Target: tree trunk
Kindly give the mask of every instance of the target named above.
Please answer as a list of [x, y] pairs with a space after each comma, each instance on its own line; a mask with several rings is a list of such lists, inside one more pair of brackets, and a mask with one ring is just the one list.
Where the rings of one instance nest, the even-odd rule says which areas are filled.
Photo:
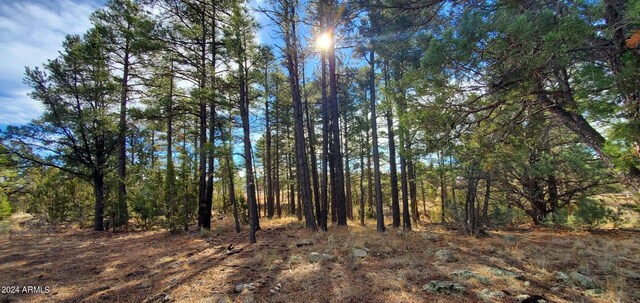
[[243, 63], [241, 66], [244, 72], [242, 75], [243, 77], [240, 82], [243, 86], [243, 90], [244, 96], [241, 95], [241, 99], [244, 100], [245, 108], [245, 114], [246, 121], [243, 121], [245, 149], [245, 153], [248, 152], [249, 156], [248, 162], [250, 170], [253, 174], [248, 193], [251, 197], [249, 200], [249, 208], [251, 211], [252, 222], [253, 222], [255, 231], [261, 230], [259, 223], [258, 208], [256, 194], [257, 178], [253, 177], [257, 175], [254, 173], [253, 156], [253, 151], [250, 139], [249, 106], [250, 108], [249, 89], [249, 84], [247, 79], [249, 78], [249, 65], [247, 61], [247, 49], [248, 51], [247, 42], [247, 37], [242, 38], [243, 47], [241, 51], [241, 55], [243, 59]]
[[[275, 118], [274, 125], [276, 126], [274, 154], [275, 170], [275, 180], [274, 189], [275, 193], [276, 213], [277, 217], [281, 218], [282, 214], [281, 201], [281, 195], [280, 172], [280, 129], [279, 125], [280, 125], [278, 114], [279, 108], [279, 100], [277, 95], [275, 99], [274, 110], [276, 111], [274, 117]], [[276, 92], [278, 91], [277, 80], [275, 83], [275, 88]]]
[[[187, 193], [191, 192], [189, 176], [191, 167], [189, 167], [190, 158], [187, 147], [188, 134], [187, 133], [187, 124], [186, 120], [183, 124], [182, 145], [182, 149], [184, 161], [182, 161], [182, 178], [188, 182], [184, 182], [183, 194], [184, 198], [183, 205], [184, 208], [182, 220], [184, 231], [188, 231], [189, 230], [188, 226], [189, 222], [190, 208], [191, 202]], [[194, 146], [197, 154], [197, 140], [194, 140]]]
[[360, 193], [361, 191], [360, 198], [360, 222], [362, 226], [365, 226], [365, 216], [364, 212], [365, 206], [365, 193], [364, 180], [365, 176], [364, 163], [364, 159], [365, 145], [364, 141], [361, 142], [360, 165]]
[[[400, 160], [401, 180], [402, 200], [403, 208], [402, 212], [403, 218], [403, 229], [410, 230], [412, 229], [411, 224], [411, 218], [409, 206], [409, 194], [407, 178], [407, 167], [406, 169], [407, 163], [406, 158], [402, 156], [402, 152], [401, 151]], [[403, 145], [402, 134], [399, 136], [401, 137], [400, 144]]]
[[236, 233], [240, 233], [240, 225], [238, 216], [238, 212], [237, 201], [235, 195], [234, 177], [233, 168], [233, 163], [231, 158], [232, 149], [230, 148], [228, 153], [225, 158], [229, 180], [228, 184], [229, 186], [229, 197], [233, 210], [234, 221]]
[[202, 224], [202, 228], [207, 229], [211, 229], [211, 215], [213, 202], [213, 186], [214, 164], [214, 149], [213, 149], [215, 142], [215, 117], [216, 113], [215, 104], [215, 100], [211, 100], [209, 105], [210, 107], [209, 134], [209, 138], [210, 148], [207, 152], [208, 168], [206, 182], [206, 186], [205, 201], [206, 203], [203, 215]]
[[259, 218], [260, 216], [260, 201], [263, 201], [260, 197], [260, 187], [258, 183], [259, 179], [258, 178], [258, 165], [256, 165], [256, 157], [254, 153], [252, 147], [251, 152], [251, 160], [253, 163], [253, 179], [255, 183], [256, 193], [256, 209], [257, 209], [256, 213], [256, 217]]
[[169, 229], [173, 231], [177, 229], [175, 216], [177, 213], [177, 209], [174, 203], [175, 189], [175, 170], [173, 160], [173, 89], [174, 83], [173, 66], [173, 62], [171, 62], [170, 78], [169, 89], [168, 102], [166, 106], [167, 120], [167, 128], [166, 137], [167, 135], [166, 176], [165, 203], [168, 209], [167, 215], [166, 216], [169, 222]]
[[[416, 176], [415, 169], [413, 157], [407, 158], [407, 169], [409, 178], [408, 182], [409, 186], [409, 195], [411, 203], [410, 208], [411, 206], [411, 211], [414, 223], [418, 223], [420, 220], [420, 216], [418, 211], [417, 200], [417, 191], [416, 180], [415, 182]], [[412, 155], [412, 148], [409, 144], [408, 150], [410, 155]]]
[[487, 177], [485, 181], [485, 194], [481, 220], [480, 219], [480, 224], [486, 224], [488, 219], [488, 208], [490, 199], [491, 189], [491, 175], [487, 173]]
[[347, 219], [353, 219], [353, 206], [352, 199], [351, 178], [350, 165], [348, 143], [349, 138], [348, 135], [348, 122], [347, 115], [346, 110], [343, 116], [344, 134], [344, 148], [345, 170], [345, 177], [346, 203]]
[[[206, 103], [204, 99], [200, 96], [199, 105], [199, 139], [200, 143], [199, 158], [199, 183], [199, 197], [198, 220], [198, 228], [205, 228], [206, 212], [207, 207], [206, 196], [206, 187], [207, 153], [206, 149], [207, 137], [207, 114]], [[199, 88], [203, 91], [206, 87], [206, 40], [206, 17], [203, 11], [201, 15], [202, 36], [200, 40], [200, 65], [199, 69], [201, 73], [199, 81]]]
[[451, 186], [452, 198], [450, 207], [451, 207], [452, 214], [457, 221], [458, 216], [457, 203], [456, 191], [457, 179], [453, 166], [453, 162], [452, 157], [453, 152], [451, 149], [449, 156], [449, 166], [451, 173]]
[[[222, 201], [222, 206], [221, 210], [224, 215], [226, 215], [231, 208], [231, 204], [229, 200], [227, 198], [227, 187], [228, 183], [226, 178], [224, 176], [220, 178], [222, 183], [221, 189]], [[222, 160], [223, 159], [219, 160], [222, 161]]]
[[309, 112], [309, 106], [306, 89], [306, 84], [304, 70], [304, 63], [302, 66], [303, 84], [305, 100], [305, 109], [307, 124], [307, 131], [309, 139], [309, 149], [311, 160], [311, 164], [312, 182], [314, 203], [315, 207], [316, 217], [317, 226], [321, 226], [321, 202], [319, 184], [319, 178], [317, 168], [317, 162], [316, 151], [315, 147], [316, 143], [314, 127], [313, 128], [314, 123], [311, 116]]
[[[310, 184], [310, 176], [305, 144], [303, 110], [302, 106], [298, 68], [298, 61], [296, 25], [295, 20], [296, 16], [295, 11], [295, 6], [291, 5], [291, 9], [284, 13], [286, 17], [290, 11], [291, 32], [285, 30], [285, 42], [287, 46], [286, 58], [291, 92], [293, 100], [294, 134], [296, 157], [296, 172], [299, 186], [298, 187], [299, 196], [302, 201], [302, 205], [304, 208], [305, 221], [306, 227], [316, 231], [317, 227], [313, 209]], [[301, 214], [298, 214], [299, 219]], [[298, 212], [301, 211], [299, 207]]]
[[464, 219], [465, 229], [469, 235], [477, 236], [479, 231], [478, 226], [478, 221], [476, 209], [475, 204], [475, 200], [477, 191], [478, 179], [476, 175], [475, 168], [472, 167], [467, 178], [467, 190], [465, 202], [465, 217]]
[[550, 174], [549, 174], [547, 178], [548, 198], [550, 208], [550, 212], [556, 213], [559, 209], [559, 200], [558, 187], [557, 180], [554, 174], [552, 173]]
[[255, 184], [252, 157], [252, 151], [250, 135], [249, 108], [249, 100], [247, 94], [247, 89], [245, 65], [244, 50], [247, 48], [242, 48], [239, 53], [239, 58], [242, 58], [239, 63], [239, 70], [240, 77], [239, 85], [240, 107], [240, 114], [242, 122], [245, 165], [246, 192], [249, 212], [250, 232], [250, 243], [256, 243], [256, 232], [259, 228], [257, 214], [257, 204], [255, 190]]
[[206, 205], [203, 220], [203, 228], [207, 229], [211, 229], [211, 221], [213, 202], [213, 183], [215, 167], [214, 168], [215, 146], [215, 134], [216, 112], [216, 61], [217, 51], [215, 38], [216, 22], [215, 15], [216, 17], [216, 8], [214, 3], [211, 21], [211, 52], [212, 68], [210, 85], [212, 96], [209, 105], [210, 110], [209, 117], [209, 138], [210, 148], [207, 153], [208, 155], [208, 165], [206, 191], [205, 196]]
[[[603, 162], [611, 168], [614, 168], [616, 162], [611, 156], [604, 152], [606, 140], [596, 129], [592, 127], [586, 119], [581, 115], [571, 111], [559, 105], [549, 97], [548, 92], [544, 89], [544, 85], [540, 76], [534, 76], [535, 80], [536, 97], [539, 103], [547, 108], [553, 114], [569, 129], [581, 138], [583, 142], [591, 147]], [[619, 167], [623, 172], [617, 175], [621, 182], [637, 191], [640, 186], [640, 170], [631, 163], [624, 163], [625, 167]]]
[[[623, 0], [604, 0], [604, 18], [608, 27], [612, 29], [611, 37], [613, 50], [608, 52], [609, 62], [612, 71], [615, 77], [617, 87], [624, 100], [625, 110], [624, 114], [632, 128], [636, 130], [640, 128], [640, 81], [637, 76], [640, 69], [640, 59], [638, 48], [627, 45], [627, 36], [629, 31], [636, 30], [632, 26], [633, 23], [626, 20], [630, 4]], [[640, 170], [630, 162], [628, 178], [635, 180], [635, 185], [640, 184]], [[638, 145], [640, 140], [638, 131], [630, 135], [634, 145]]]
[[266, 200], [267, 216], [269, 218], [273, 218], [274, 214], [274, 199], [273, 176], [272, 168], [271, 147], [271, 133], [270, 122], [269, 103], [268, 80], [268, 62], [265, 68], [265, 111], [266, 141], [265, 162], [266, 170], [265, 168], [266, 179], [267, 201]]
[[408, 135], [406, 122], [403, 118], [406, 114], [406, 102], [404, 93], [399, 93], [397, 101], [397, 108], [399, 119], [400, 167], [401, 171], [401, 185], [403, 210], [403, 229], [408, 230], [412, 230], [411, 221], [411, 213], [409, 201], [409, 186], [410, 170], [409, 166], [410, 152], [408, 149]]
[[288, 210], [290, 215], [295, 215], [296, 210], [295, 197], [295, 186], [294, 181], [295, 179], [292, 167], [293, 165], [290, 154], [287, 154], [287, 166], [289, 167], [288, 172], [288, 188], [289, 186], [288, 194], [289, 202], [288, 207], [289, 205], [289, 210]]
[[392, 207], [393, 227], [400, 227], [400, 213], [399, 204], [398, 181], [396, 160], [395, 135], [393, 129], [392, 106], [388, 105], [386, 117], [387, 121], [389, 149], [389, 156], [391, 191]]
[[431, 220], [429, 212], [427, 211], [426, 202], [426, 195], [424, 185], [424, 180], [422, 179], [420, 180], [421, 192], [423, 208], [423, 211], [428, 222], [431, 222]]
[[128, 221], [128, 217], [126, 185], [126, 154], [127, 120], [127, 103], [129, 86], [128, 86], [130, 62], [129, 61], [129, 48], [130, 40], [126, 39], [125, 44], [123, 62], [123, 76], [121, 82], [120, 111], [118, 129], [119, 127], [118, 162], [118, 197], [116, 209], [116, 217], [113, 223], [113, 227], [126, 225]]
[[[366, 162], [367, 168], [367, 209], [369, 213], [373, 213], [374, 195], [373, 171], [372, 166], [371, 152], [371, 147], [369, 144], [367, 147], [367, 164]], [[370, 126], [367, 130], [365, 138], [366, 138], [366, 142], [371, 142], [371, 134]]]
[[375, 179], [376, 209], [376, 213], [377, 223], [376, 228], [378, 232], [385, 232], [383, 207], [381, 179], [380, 172], [380, 166], [378, 145], [376, 105], [375, 77], [374, 50], [370, 50], [369, 54], [370, 72], [370, 97], [371, 125], [373, 148], [373, 155]]
[[[338, 108], [337, 93], [336, 61], [334, 40], [329, 47], [328, 53], [329, 69], [329, 83], [330, 89], [329, 100], [331, 116], [332, 121], [331, 126], [333, 138], [332, 139], [332, 153], [329, 155], [334, 159], [335, 167], [335, 171], [332, 175], [335, 179], [336, 213], [337, 211], [337, 224], [346, 226], [347, 224], [345, 198], [344, 184], [343, 165], [340, 147], [339, 112]], [[331, 28], [330, 36], [334, 39], [334, 28]]]
[[328, 139], [329, 126], [328, 107], [328, 103], [326, 91], [326, 60], [324, 51], [321, 55], [321, 65], [322, 99], [322, 119], [323, 123], [322, 132], [323, 137], [322, 142], [322, 163], [321, 198], [321, 213], [319, 214], [321, 223], [319, 227], [327, 232], [328, 226]]
[[[540, 225], [544, 220], [548, 212], [546, 205], [546, 201], [544, 198], [544, 188], [542, 184], [543, 180], [539, 177], [531, 174], [527, 171], [524, 171], [521, 177], [521, 182], [525, 196], [531, 206], [531, 212], [529, 213], [535, 225]], [[539, 158], [536, 150], [532, 148], [530, 151], [529, 161], [529, 165], [533, 166], [537, 162]]]
[[444, 167], [443, 169], [444, 162], [439, 152], [438, 153], [438, 158], [439, 168], [438, 166], [439, 173], [440, 187], [441, 209], [441, 222], [443, 225], [446, 224], [446, 218], [445, 213], [446, 215], [447, 201], [447, 196], [446, 179], [444, 173]]
[[105, 197], [104, 174], [100, 169], [94, 169], [92, 174], [93, 176], [93, 182], [95, 202], [94, 209], [94, 222], [93, 227], [95, 231], [104, 231], [104, 211]]

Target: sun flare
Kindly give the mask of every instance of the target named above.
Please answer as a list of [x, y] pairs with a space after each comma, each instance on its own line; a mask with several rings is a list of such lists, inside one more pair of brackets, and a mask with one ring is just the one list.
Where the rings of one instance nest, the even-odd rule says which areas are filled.
[[331, 37], [329, 33], [324, 33], [322, 34], [316, 38], [316, 47], [321, 50], [327, 50], [332, 44], [333, 43]]

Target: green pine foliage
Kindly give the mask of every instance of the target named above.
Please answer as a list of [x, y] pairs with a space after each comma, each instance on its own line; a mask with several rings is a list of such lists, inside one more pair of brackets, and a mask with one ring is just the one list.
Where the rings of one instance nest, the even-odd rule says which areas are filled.
[[605, 206], [602, 202], [595, 199], [589, 198], [581, 198], [576, 203], [576, 208], [573, 214], [575, 219], [575, 223], [580, 226], [585, 226], [591, 228], [596, 227], [613, 219], [615, 215], [613, 211]]
[[35, 186], [34, 191], [26, 210], [42, 221], [52, 224], [56, 224], [71, 223], [83, 228], [91, 225], [91, 212], [93, 203], [93, 192], [89, 183], [57, 169], [46, 169], [40, 171], [42, 178]]
[[10, 217], [14, 210], [7, 196], [0, 189], [0, 220]]

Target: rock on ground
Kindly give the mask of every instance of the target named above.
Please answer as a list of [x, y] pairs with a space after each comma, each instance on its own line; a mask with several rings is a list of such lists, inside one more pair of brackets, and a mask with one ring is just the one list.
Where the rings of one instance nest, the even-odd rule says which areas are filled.
[[423, 239], [429, 241], [433, 242], [437, 242], [439, 239], [440, 238], [436, 235], [435, 235], [428, 233], [424, 233], [422, 236]]
[[452, 272], [452, 275], [460, 277], [466, 279], [475, 279], [479, 282], [483, 284], [490, 284], [490, 282], [488, 278], [472, 271], [463, 269], [464, 270], [457, 270]]
[[546, 299], [542, 297], [537, 295], [533, 295], [533, 296], [525, 294], [522, 294], [515, 297], [515, 302], [521, 303], [522, 302], [541, 303], [546, 303], [547, 301]]
[[314, 263], [320, 262], [323, 261], [335, 261], [337, 257], [331, 254], [321, 253], [315, 252], [311, 252], [308, 258], [309, 262]]
[[466, 292], [466, 288], [459, 283], [451, 281], [445, 281], [433, 280], [423, 286], [422, 289], [423, 291], [427, 291], [431, 293], [452, 294], [463, 294]]
[[239, 293], [246, 289], [246, 290], [250, 291], [255, 290], [255, 286], [251, 283], [247, 283], [247, 284], [242, 283], [242, 284], [235, 285], [234, 290], [235, 293]]
[[297, 242], [296, 241], [296, 246], [299, 247], [305, 246], [309, 246], [314, 244], [313, 240], [309, 239], [303, 239]]
[[479, 293], [479, 297], [485, 300], [491, 300], [504, 298], [506, 295], [504, 292], [499, 290], [493, 291], [489, 289], [484, 289]]
[[580, 273], [576, 271], [572, 271], [569, 275], [572, 281], [580, 286], [585, 289], [596, 289], [597, 287], [593, 279], [590, 277], [586, 275]]
[[356, 257], [361, 258], [363, 258], [367, 256], [367, 252], [365, 250], [357, 248], [353, 248], [352, 250], [352, 254]]
[[452, 252], [449, 250], [445, 249], [441, 249], [437, 251], [436, 250], [435, 255], [439, 261], [444, 262], [454, 262], [456, 259]]
[[491, 273], [497, 276], [503, 276], [512, 277], [519, 280], [524, 279], [524, 276], [522, 274], [511, 271], [508, 270], [495, 267], [490, 267], [489, 270]]
[[570, 278], [566, 273], [562, 272], [556, 272], [555, 279], [556, 277], [556, 280], [566, 284], [570, 283], [571, 279]]

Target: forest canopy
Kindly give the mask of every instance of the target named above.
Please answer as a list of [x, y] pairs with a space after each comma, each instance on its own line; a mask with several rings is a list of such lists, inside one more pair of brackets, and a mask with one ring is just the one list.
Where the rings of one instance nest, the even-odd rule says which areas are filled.
[[[36, 67], [26, 67], [24, 81], [30, 88], [29, 97], [43, 104], [43, 115], [27, 124], [10, 126], [0, 132], [0, 220], [15, 211], [28, 212], [48, 223], [71, 223], [97, 230], [162, 227], [172, 231], [212, 229], [216, 216], [233, 215], [237, 233], [246, 224], [253, 244], [262, 219], [294, 215], [313, 231], [375, 219], [377, 232], [424, 223], [451, 224], [476, 237], [488, 226], [524, 223], [593, 226], [606, 222], [622, 224], [622, 213], [640, 211], [637, 203], [627, 203], [615, 213], [600, 197], [612, 194], [638, 195], [640, 186], [640, 1], [589, 1], [317, 1], [267, 0], [256, 3], [239, 0], [111, 0], [91, 15], [91, 28], [83, 35], [67, 35], [59, 55]], [[272, 30], [271, 40], [255, 37], [260, 26]], [[258, 15], [267, 22], [259, 25]]]

